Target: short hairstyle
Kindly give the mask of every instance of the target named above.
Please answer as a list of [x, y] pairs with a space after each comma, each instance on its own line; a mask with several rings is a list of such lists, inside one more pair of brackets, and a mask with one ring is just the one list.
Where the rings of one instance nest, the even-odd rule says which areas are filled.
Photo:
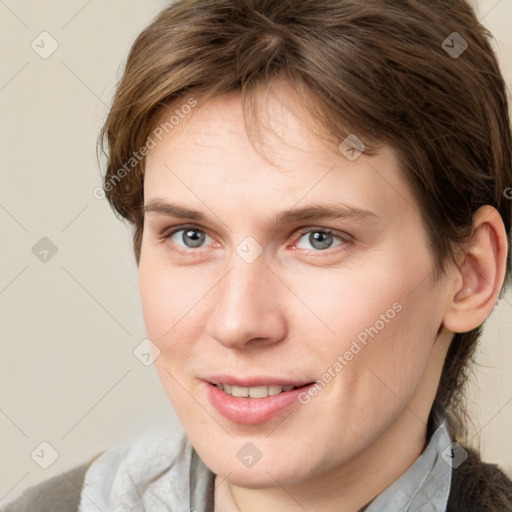
[[[445, 271], [447, 262], [472, 236], [472, 216], [481, 205], [495, 206], [502, 218], [510, 247], [511, 203], [505, 192], [512, 183], [512, 144], [507, 89], [490, 43], [491, 33], [481, 25], [467, 0], [200, 0], [180, 0], [165, 8], [137, 38], [131, 49], [108, 116], [99, 138], [99, 148], [107, 154], [107, 168], [103, 191], [114, 210], [134, 226], [134, 251], [139, 262], [144, 218], [143, 205], [144, 158], [139, 156], [138, 149], [146, 147], [158, 120], [170, 105], [193, 96], [205, 100], [233, 91], [241, 91], [245, 111], [255, 105], [249, 101], [261, 87], [281, 78], [292, 84], [310, 118], [315, 120], [325, 137], [339, 143], [352, 133], [365, 143], [367, 155], [385, 143], [396, 150], [402, 172], [419, 206], [437, 279]], [[427, 427], [429, 437], [441, 418], [447, 419], [451, 435], [462, 439], [467, 433], [463, 401], [465, 387], [482, 325], [468, 332], [455, 334], [447, 356]], [[507, 256], [505, 289], [510, 275], [510, 250]]]

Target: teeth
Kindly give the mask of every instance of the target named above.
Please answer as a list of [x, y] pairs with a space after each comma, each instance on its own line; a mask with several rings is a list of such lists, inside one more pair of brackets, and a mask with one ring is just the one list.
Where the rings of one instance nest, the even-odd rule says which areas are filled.
[[248, 393], [251, 398], [263, 398], [268, 396], [269, 394], [269, 387], [265, 386], [257, 386], [259, 387], [254, 387], [248, 388]]
[[232, 386], [232, 396], [237, 397], [248, 397], [249, 393], [249, 388], [246, 387]]
[[292, 386], [281, 386], [277, 385], [263, 386], [249, 387], [233, 386], [219, 383], [215, 385], [227, 394], [237, 397], [263, 398], [276, 395], [282, 392], [290, 391], [295, 388]]
[[269, 393], [267, 393], [271, 396], [278, 394], [282, 392], [282, 386], [275, 385], [271, 385], [268, 389], [269, 389]]

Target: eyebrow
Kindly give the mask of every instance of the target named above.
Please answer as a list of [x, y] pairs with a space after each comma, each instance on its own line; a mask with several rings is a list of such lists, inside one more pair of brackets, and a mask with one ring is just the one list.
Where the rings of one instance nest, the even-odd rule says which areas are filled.
[[[315, 205], [287, 210], [278, 213], [272, 221], [276, 224], [290, 224], [295, 222], [327, 219], [334, 220], [340, 219], [359, 220], [378, 220], [380, 217], [371, 211], [355, 207], [334, 203], [336, 204], [319, 205]], [[144, 207], [144, 212], [149, 213], [153, 212], [178, 218], [202, 222], [207, 221], [207, 217], [201, 212], [181, 205], [167, 202], [161, 199], [155, 199], [148, 202]]]

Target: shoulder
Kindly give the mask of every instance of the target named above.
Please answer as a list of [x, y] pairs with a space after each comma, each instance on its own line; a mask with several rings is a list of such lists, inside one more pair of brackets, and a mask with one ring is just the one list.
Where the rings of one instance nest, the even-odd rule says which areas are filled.
[[68, 470], [27, 488], [7, 503], [4, 505], [0, 505], [0, 512], [33, 512], [36, 510], [39, 512], [71, 512], [76, 510], [80, 499], [81, 490], [86, 472], [93, 462], [100, 455], [98, 455], [87, 462], [74, 467]]
[[[152, 511], [181, 509], [186, 502], [200, 505], [197, 509], [201, 511], [211, 492], [211, 473], [201, 461], [184, 432], [158, 428], [146, 432], [104, 453], [91, 465], [85, 477], [82, 496], [77, 512], [97, 512], [98, 508], [102, 510], [115, 510], [118, 506], [122, 510], [152, 510]], [[169, 508], [162, 509], [162, 502]]]
[[158, 475], [176, 465], [190, 460], [193, 449], [185, 434], [181, 432], [175, 432], [159, 428], [155, 428], [125, 440], [122, 444], [112, 448], [102, 454], [94, 462], [87, 473], [84, 485], [96, 489], [103, 488], [107, 490], [122, 488], [126, 488], [126, 480], [137, 482], [138, 486], [148, 484]]
[[[156, 428], [136, 435], [124, 440], [119, 444], [95, 456], [88, 461], [27, 488], [4, 505], [0, 505], [0, 512], [72, 512], [93, 510], [97, 512], [97, 504], [104, 503], [105, 507], [100, 510], [109, 510], [109, 502], [118, 500], [120, 504], [132, 495], [137, 497], [140, 490], [146, 488], [162, 474], [174, 467], [186, 470], [193, 466], [195, 452], [184, 434]], [[86, 498], [90, 497], [96, 504]]]
[[468, 454], [466, 461], [460, 466], [452, 471], [452, 480], [447, 512], [512, 512], [512, 481], [497, 465], [484, 463], [476, 451], [465, 447]]

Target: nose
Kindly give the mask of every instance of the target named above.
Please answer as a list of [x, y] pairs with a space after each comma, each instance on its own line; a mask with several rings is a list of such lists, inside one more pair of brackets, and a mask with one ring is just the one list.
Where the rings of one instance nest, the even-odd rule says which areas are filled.
[[235, 253], [231, 261], [228, 272], [211, 292], [214, 302], [206, 327], [207, 335], [229, 348], [243, 348], [250, 345], [254, 346], [269, 345], [277, 343], [286, 337], [287, 326], [284, 310], [283, 284], [267, 266], [266, 262], [262, 256], [252, 263], [247, 263]]

